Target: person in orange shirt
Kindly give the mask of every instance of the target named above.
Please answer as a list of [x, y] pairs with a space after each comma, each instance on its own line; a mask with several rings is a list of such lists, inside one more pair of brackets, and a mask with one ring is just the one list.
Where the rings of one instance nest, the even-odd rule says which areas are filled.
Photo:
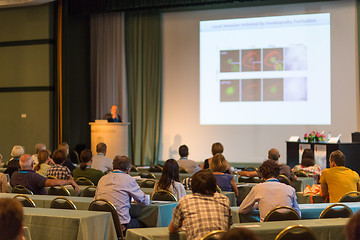
[[322, 195], [324, 197], [329, 197], [331, 203], [339, 202], [342, 196], [349, 192], [354, 191], [360, 191], [360, 179], [358, 173], [346, 167], [345, 166], [345, 155], [339, 150], [331, 152], [329, 161], [330, 163], [330, 168], [323, 170], [321, 174], [320, 180]]

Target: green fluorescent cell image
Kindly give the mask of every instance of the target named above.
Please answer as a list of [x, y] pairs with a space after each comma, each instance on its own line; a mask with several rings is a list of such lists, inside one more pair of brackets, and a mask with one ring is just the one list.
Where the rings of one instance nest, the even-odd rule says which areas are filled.
[[226, 91], [227, 95], [233, 95], [235, 91], [234, 87], [230, 86], [232, 87], [228, 87]]
[[220, 80], [220, 102], [236, 102], [240, 101], [240, 89], [239, 84], [240, 80], [238, 79], [230, 79], [228, 80]]
[[221, 50], [220, 53], [220, 72], [224, 73], [229, 72], [240, 72], [240, 50]]

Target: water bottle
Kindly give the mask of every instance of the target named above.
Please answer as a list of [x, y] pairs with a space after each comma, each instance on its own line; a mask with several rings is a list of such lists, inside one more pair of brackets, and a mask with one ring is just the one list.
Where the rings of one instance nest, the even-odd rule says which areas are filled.
[[237, 169], [235, 169], [235, 173], [234, 178], [236, 185], [238, 182], [238, 174]]

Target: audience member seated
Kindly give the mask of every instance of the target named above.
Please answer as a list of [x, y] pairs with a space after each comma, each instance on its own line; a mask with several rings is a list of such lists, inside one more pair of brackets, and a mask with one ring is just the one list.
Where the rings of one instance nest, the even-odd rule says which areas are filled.
[[12, 149], [11, 154], [12, 158], [10, 160], [7, 164], [7, 168], [4, 172], [5, 174], [9, 174], [10, 178], [14, 172], [19, 170], [20, 168], [19, 161], [20, 157], [24, 154], [24, 149], [23, 147], [19, 145], [15, 145]]
[[[222, 144], [218, 142], [217, 142], [213, 144], [211, 150], [213, 156], [214, 156], [219, 153], [222, 154], [224, 150], [224, 148]], [[213, 157], [206, 159], [202, 165], [202, 169], [209, 169], [209, 167]], [[232, 174], [232, 169], [231, 171], [230, 163], [227, 167], [227, 170], [224, 172], [227, 173]]]
[[40, 150], [37, 155], [38, 162], [39, 163], [35, 165], [34, 169], [36, 172], [37, 173], [45, 177], [47, 177], [47, 173], [48, 169], [52, 166], [48, 165], [53, 161], [50, 159], [50, 154], [48, 150]]
[[168, 228], [170, 233], [175, 233], [179, 231], [182, 226], [186, 225], [186, 239], [191, 239], [198, 240], [200, 239], [213, 230], [228, 230], [232, 223], [232, 218], [229, 200], [225, 195], [216, 192], [216, 179], [212, 173], [206, 170], [202, 170], [192, 175], [192, 190], [193, 194], [189, 194], [183, 197], [173, 211], [173, 218]]
[[217, 184], [220, 188], [223, 191], [234, 192], [236, 197], [238, 196], [238, 190], [233, 175], [225, 173], [223, 172], [227, 170], [228, 163], [225, 158], [222, 154], [218, 153], [213, 157], [211, 162], [210, 163], [210, 170], [214, 172], [213, 173], [216, 179]]
[[93, 163], [92, 167], [101, 171], [104, 173], [110, 171], [112, 171], [112, 161], [110, 158], [106, 157], [107, 147], [107, 145], [106, 144], [101, 142], [97, 144], [96, 149], [97, 155], [93, 156]]
[[161, 190], [167, 190], [173, 193], [177, 199], [177, 200], [181, 200], [180, 199], [187, 194], [184, 187], [182, 183], [180, 183], [179, 178], [179, 167], [177, 162], [173, 159], [169, 159], [165, 162], [162, 173], [158, 182], [156, 182], [153, 191], [153, 195], [156, 191]]
[[179, 166], [187, 170], [189, 172], [187, 173], [193, 174], [201, 170], [201, 169], [197, 163], [195, 161], [188, 159], [189, 151], [188, 147], [185, 145], [181, 145], [179, 148], [179, 152], [180, 158], [177, 162]]
[[25, 154], [20, 157], [20, 161], [21, 170], [14, 173], [11, 178], [10, 183], [13, 188], [18, 185], [22, 185], [30, 190], [35, 194], [47, 195], [45, 187], [55, 186], [72, 185], [77, 192], [80, 193], [78, 186], [73, 180], [48, 179], [36, 173], [33, 169], [33, 161], [31, 155]]
[[347, 238], [347, 240], [356, 240], [360, 239], [360, 213], [359, 211], [353, 215], [348, 222], [345, 229], [346, 234]]
[[[296, 180], [297, 178], [291, 170], [289, 166], [288, 165], [279, 163], [280, 154], [278, 150], [274, 148], [273, 148], [268, 151], [268, 160], [271, 160], [275, 162], [279, 165], [280, 169], [280, 174], [284, 175], [290, 179], [290, 181]], [[240, 176], [251, 177], [261, 177], [259, 171], [238, 171], [238, 173]]]
[[23, 207], [21, 203], [17, 199], [5, 198], [0, 198], [0, 231], [1, 235], [0, 239], [9, 240], [25, 240], [24, 234], [23, 223]]
[[294, 172], [299, 171], [303, 171], [307, 173], [309, 177], [313, 177], [316, 179], [318, 179], [321, 173], [321, 166], [316, 164], [315, 163], [314, 154], [312, 149], [306, 149], [303, 151], [302, 158], [300, 165], [296, 165], [292, 170]]
[[220, 240], [258, 240], [257, 236], [250, 230], [248, 228], [242, 227], [236, 227], [231, 229], [220, 238]]
[[66, 155], [64, 151], [58, 149], [53, 152], [53, 160], [55, 164], [55, 165], [50, 167], [47, 172], [47, 176], [53, 176], [57, 178], [57, 179], [68, 180], [72, 180], [72, 176], [70, 171], [68, 167], [61, 165], [65, 162], [66, 158]]
[[4, 173], [0, 173], [0, 192], [2, 193], [6, 193], [8, 192], [7, 177]]
[[44, 150], [46, 150], [46, 145], [42, 143], [39, 143], [35, 145], [35, 154], [33, 155], [32, 156], [35, 166], [36, 165], [39, 163], [38, 159], [38, 155], [39, 151]]
[[330, 203], [334, 203], [339, 201], [342, 196], [351, 191], [360, 191], [360, 186], [359, 181], [360, 181], [358, 173], [350, 169], [345, 167], [345, 155], [339, 150], [331, 152], [329, 161], [330, 163], [330, 168], [323, 170], [320, 177], [321, 191], [323, 197], [329, 197]]
[[72, 171], [76, 168], [72, 162], [69, 156], [69, 145], [65, 142], [58, 144], [58, 149], [63, 151], [64, 152], [66, 157], [64, 162], [60, 165], [66, 166], [71, 172], [72, 174]]
[[141, 191], [139, 186], [135, 179], [128, 174], [131, 168], [132, 164], [129, 158], [125, 156], [115, 156], [113, 163], [113, 171], [103, 176], [98, 183], [95, 195], [95, 199], [101, 198], [110, 201], [116, 208], [119, 214], [120, 222], [126, 229], [130, 228], [134, 228], [143, 227], [142, 223], [136, 219], [132, 219], [130, 216], [129, 211], [131, 204], [131, 197], [139, 204], [144, 205], [149, 205], [149, 198]]
[[93, 162], [92, 158], [92, 154], [91, 150], [87, 149], [86, 149], [81, 152], [80, 157], [80, 162], [81, 160], [80, 166], [73, 171], [73, 174], [75, 181], [80, 177], [84, 177], [88, 179], [96, 185], [97, 185], [100, 178], [105, 174], [101, 171], [96, 169], [91, 168]]
[[255, 185], [251, 190], [239, 207], [239, 214], [245, 214], [251, 212], [254, 208], [255, 203], [258, 203], [258, 206], [260, 214], [260, 220], [263, 221], [265, 217], [268, 212], [276, 207], [281, 206], [288, 206], [294, 208], [299, 214], [301, 217], [301, 213], [297, 201], [296, 193], [294, 188], [288, 185], [281, 183], [276, 179], [279, 175], [280, 171], [280, 165], [272, 160], [268, 160], [263, 162], [263, 163], [259, 168], [260, 173], [265, 182]]

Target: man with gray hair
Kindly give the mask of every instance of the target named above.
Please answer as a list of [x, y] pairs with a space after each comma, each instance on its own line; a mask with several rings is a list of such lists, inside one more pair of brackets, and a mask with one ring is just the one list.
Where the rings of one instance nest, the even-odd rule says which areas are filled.
[[138, 204], [143, 205], [149, 205], [149, 198], [141, 191], [139, 186], [135, 179], [128, 174], [132, 165], [129, 157], [116, 155], [113, 161], [113, 171], [107, 174], [100, 179], [98, 183], [94, 199], [98, 199], [101, 198], [110, 201], [116, 208], [118, 212], [120, 220], [125, 229], [132, 228], [142, 227], [142, 224], [136, 219], [132, 219], [130, 216], [129, 211], [131, 204], [131, 198], [133, 198]]
[[109, 158], [105, 157], [107, 150], [107, 146], [105, 143], [101, 142], [96, 145], [96, 149], [97, 155], [93, 156], [93, 159], [92, 168], [97, 169], [105, 173], [105, 172], [112, 171], [113, 167], [112, 164], [112, 160]]
[[35, 194], [46, 195], [47, 193], [44, 187], [57, 186], [72, 185], [75, 190], [80, 193], [78, 186], [73, 180], [48, 179], [35, 172], [33, 169], [33, 161], [32, 156], [28, 154], [25, 154], [20, 157], [20, 164], [21, 170], [14, 172], [11, 178], [10, 183], [12, 187], [19, 185], [24, 186], [30, 190]]
[[[293, 173], [288, 165], [279, 163], [280, 154], [277, 148], [271, 148], [268, 152], [268, 160], [271, 160], [276, 162], [280, 167], [280, 174], [284, 175], [289, 178], [290, 181], [296, 180], [297, 178], [297, 176]], [[240, 171], [236, 172], [241, 176], [252, 177], [260, 177], [260, 173], [257, 169], [257, 171]]]
[[35, 153], [36, 154], [32, 155], [33, 160], [35, 165], [38, 164], [38, 155], [39, 151], [44, 150], [46, 150], [46, 145], [42, 143], [37, 143], [35, 146]]

